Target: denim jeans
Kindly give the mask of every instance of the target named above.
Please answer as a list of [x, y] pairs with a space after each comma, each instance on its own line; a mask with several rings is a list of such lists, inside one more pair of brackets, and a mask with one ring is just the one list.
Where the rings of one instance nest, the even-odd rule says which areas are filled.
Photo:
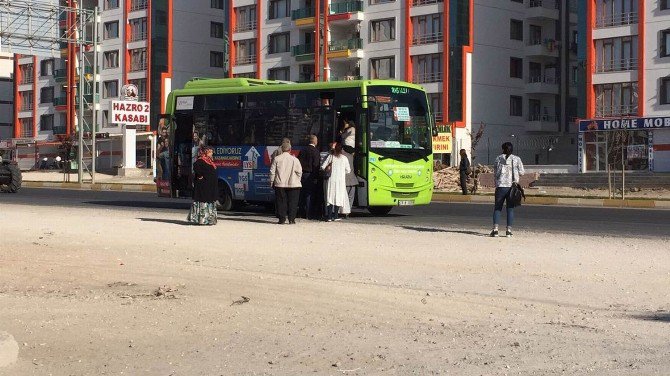
[[510, 194], [511, 187], [498, 187], [495, 191], [495, 204], [493, 217], [493, 221], [494, 225], [498, 225], [500, 220], [501, 212], [504, 204], [506, 203], [507, 215], [507, 226], [510, 227], [513, 225], [514, 215], [514, 206], [511, 202], [509, 192]]

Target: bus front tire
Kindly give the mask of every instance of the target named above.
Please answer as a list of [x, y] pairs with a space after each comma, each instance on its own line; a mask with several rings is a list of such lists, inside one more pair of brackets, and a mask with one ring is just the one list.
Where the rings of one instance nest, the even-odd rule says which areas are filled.
[[368, 207], [368, 210], [371, 214], [381, 216], [387, 215], [391, 211], [393, 207], [391, 206], [371, 206], [373, 207]]
[[232, 195], [228, 186], [224, 183], [219, 182], [219, 191], [218, 210], [227, 211], [231, 210], [233, 207], [233, 202]]

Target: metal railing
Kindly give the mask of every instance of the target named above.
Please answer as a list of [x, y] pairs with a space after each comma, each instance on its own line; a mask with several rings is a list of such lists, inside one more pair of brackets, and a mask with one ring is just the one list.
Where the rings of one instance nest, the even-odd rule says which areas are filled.
[[147, 69], [147, 64], [146, 60], [142, 60], [138, 61], [131, 58], [130, 67], [130, 71], [132, 72], [143, 71]]
[[258, 21], [254, 20], [253, 21], [249, 21], [237, 24], [234, 29], [233, 32], [241, 32], [255, 30], [257, 29], [257, 22]]
[[331, 52], [351, 50], [360, 49], [362, 48], [363, 42], [361, 38], [353, 38], [353, 39], [333, 41], [329, 44], [329, 51]]
[[292, 47], [292, 55], [295, 56], [314, 54], [315, 50], [315, 46], [311, 44], [300, 44], [302, 45], [297, 45]]
[[372, 5], [383, 4], [393, 2], [395, 2], [395, 0], [369, 0], [369, 4]]
[[595, 72], [598, 73], [610, 72], [629, 71], [638, 69], [638, 58], [631, 58], [627, 59], [614, 60], [602, 62], [597, 63], [595, 67]]
[[346, 76], [340, 76], [332, 77], [331, 76], [330, 81], [347, 81], [362, 80], [362, 76], [350, 75], [344, 75]]
[[34, 83], [34, 76], [32, 75], [28, 75], [22, 77], [19, 83], [21, 85], [30, 84]]
[[131, 0], [131, 2], [130, 11], [134, 11], [143, 10], [148, 8], [148, 0]]
[[638, 105], [621, 105], [619, 106], [596, 106], [596, 117], [613, 117], [622, 116], [637, 115], [638, 111]]
[[20, 111], [28, 111], [33, 110], [34, 106], [35, 105], [31, 102], [23, 102], [20, 107]]
[[412, 6], [419, 6], [424, 5], [435, 4], [445, 2], [442, 0], [412, 0]]
[[435, 122], [442, 122], [444, 118], [444, 116], [442, 112], [434, 112], [433, 115]]
[[633, 24], [638, 23], [638, 12], [628, 12], [626, 13], [622, 13], [609, 16], [600, 16], [596, 18], [595, 27], [597, 28], [612, 27], [629, 25]]
[[530, 8], [535, 8], [554, 9], [559, 9], [559, 3], [554, 0], [530, 0], [529, 7]]
[[433, 73], [429, 73], [417, 74], [413, 76], [413, 82], [418, 84], [425, 83], [441, 82], [443, 78], [443, 73], [441, 72], [431, 72]]
[[529, 114], [527, 120], [531, 122], [549, 122], [554, 123], [558, 122], [558, 118], [559, 117], [546, 114], [541, 114], [538, 113], [534, 114]]
[[147, 38], [147, 33], [146, 31], [142, 31], [144, 32], [131, 33], [130, 41], [132, 42], [146, 40]]
[[256, 55], [250, 55], [248, 56], [237, 56], [235, 61], [236, 65], [243, 65], [252, 64], [256, 63], [257, 59]]
[[315, 16], [315, 10], [312, 6], [308, 8], [302, 8], [295, 10], [292, 11], [291, 15], [291, 19], [294, 20], [313, 17]]
[[330, 14], [341, 14], [359, 12], [363, 11], [363, 1], [347, 1], [349, 2], [334, 3], [330, 5]]
[[414, 35], [412, 41], [412, 45], [422, 45], [442, 42], [444, 37], [442, 32], [436, 32], [432, 33], [418, 35]]
[[527, 83], [532, 84], [537, 83], [552, 84], [556, 84], [558, 83], [558, 79], [554, 77], [550, 77], [539, 75], [541, 76], [530, 76], [528, 79]]

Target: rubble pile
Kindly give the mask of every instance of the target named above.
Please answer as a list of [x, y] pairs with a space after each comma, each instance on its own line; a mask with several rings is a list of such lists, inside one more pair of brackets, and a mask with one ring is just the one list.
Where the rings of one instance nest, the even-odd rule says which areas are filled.
[[[460, 176], [458, 167], [452, 167], [438, 163], [435, 166], [433, 176], [435, 190], [456, 191], [460, 190]], [[474, 166], [473, 171], [476, 175], [482, 174], [493, 173], [492, 167], [484, 165], [478, 164]], [[468, 185], [472, 184], [472, 175], [468, 180]]]

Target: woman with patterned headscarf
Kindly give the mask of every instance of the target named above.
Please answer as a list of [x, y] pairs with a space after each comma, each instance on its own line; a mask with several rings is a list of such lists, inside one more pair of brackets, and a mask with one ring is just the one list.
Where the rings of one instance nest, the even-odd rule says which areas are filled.
[[218, 192], [218, 183], [216, 171], [216, 166], [212, 158], [213, 154], [213, 149], [207, 146], [203, 146], [199, 148], [197, 161], [193, 164], [194, 178], [193, 202], [188, 217], [188, 221], [193, 224], [204, 225], [215, 225], [217, 222], [217, 216], [216, 203]]

